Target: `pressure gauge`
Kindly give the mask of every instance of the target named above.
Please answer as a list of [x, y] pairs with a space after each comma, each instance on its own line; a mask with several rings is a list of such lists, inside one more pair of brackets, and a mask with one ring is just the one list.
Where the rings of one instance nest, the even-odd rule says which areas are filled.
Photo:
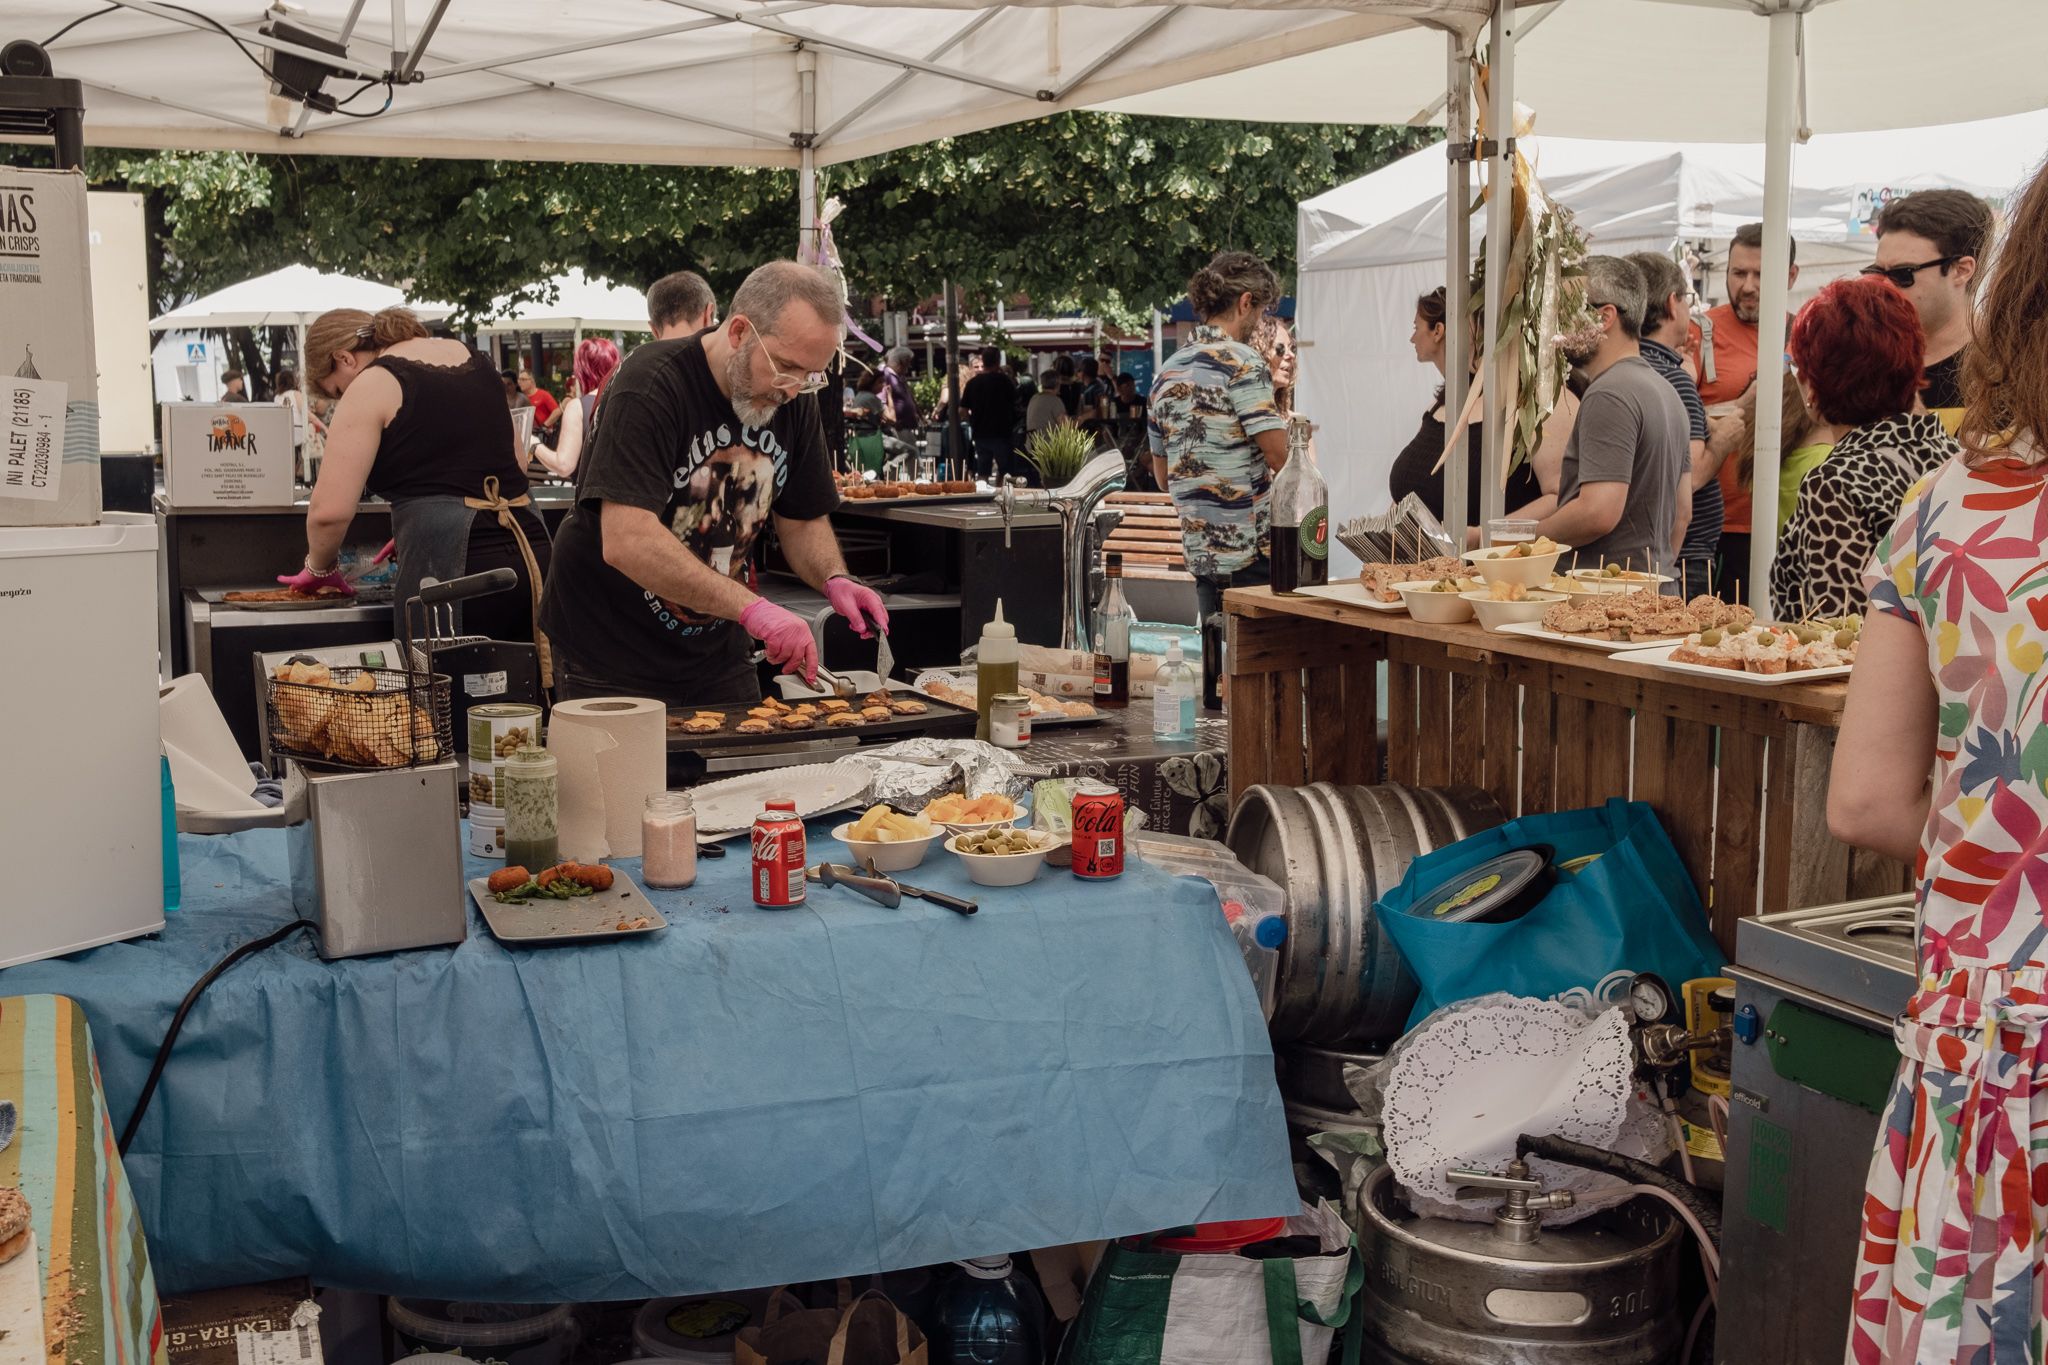
[[1668, 985], [1658, 976], [1647, 972], [1634, 977], [1629, 986], [1628, 997], [1637, 1025], [1646, 1025], [1676, 1021], [1679, 1012], [1677, 998]]

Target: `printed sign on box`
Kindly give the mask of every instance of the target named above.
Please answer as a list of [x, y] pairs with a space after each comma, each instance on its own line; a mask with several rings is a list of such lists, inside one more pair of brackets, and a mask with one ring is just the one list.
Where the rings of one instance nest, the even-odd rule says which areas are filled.
[[5, 380], [4, 409], [0, 409], [0, 496], [52, 503], [59, 498], [63, 471], [66, 384], [60, 381], [16, 377]]
[[163, 404], [167, 501], [175, 508], [289, 508], [294, 502], [291, 413], [280, 404]]

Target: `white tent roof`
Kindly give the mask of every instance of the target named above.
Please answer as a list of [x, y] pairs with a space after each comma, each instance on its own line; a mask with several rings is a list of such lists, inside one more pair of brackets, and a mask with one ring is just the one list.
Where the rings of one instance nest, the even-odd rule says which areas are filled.
[[309, 266], [295, 265], [217, 291], [151, 320], [152, 330], [305, 325], [332, 308], [356, 308], [371, 312], [405, 303], [427, 321], [445, 317], [454, 311], [448, 304], [410, 303], [400, 289], [360, 278], [320, 272]]
[[[333, 40], [358, 16], [329, 92], [346, 97], [391, 69], [417, 68], [374, 118], [384, 91], [369, 87], [342, 112], [309, 115], [270, 94], [256, 61], [278, 45], [258, 32], [264, 10], [249, 0], [190, 0], [186, 11], [145, 0], [116, 0], [121, 8], [78, 25], [50, 47], [57, 74], [87, 82], [86, 138], [92, 144], [334, 153], [797, 166], [799, 133], [809, 129], [820, 165], [1099, 102], [1429, 23], [1475, 32], [1490, 9], [1490, 0], [1101, 0], [988, 4], [973, 0], [437, 0], [298, 0], [288, 22]], [[101, 0], [12, 0], [10, 32], [43, 36], [105, 7]], [[806, 88], [814, 91], [815, 117], [806, 118]], [[231, 29], [243, 51], [213, 26]]]
[[549, 283], [555, 302], [526, 301], [510, 308], [502, 298], [493, 307], [493, 320], [478, 325], [481, 332], [590, 331], [646, 331], [650, 328], [647, 302], [643, 291], [587, 277], [579, 268], [574, 268]]
[[[1786, 0], [1567, 0], [1551, 6], [1525, 2], [1518, 15], [1514, 96], [1537, 113], [1540, 131], [1597, 139], [1625, 132], [1641, 138], [1675, 140], [1705, 136], [1750, 142], [1764, 139], [1767, 30], [1757, 14]], [[2048, 4], [2031, 0], [1821, 0], [1804, 21], [1803, 122], [1816, 130], [1848, 132], [1991, 118], [2039, 107], [2044, 101], [2039, 61], [2048, 47]], [[1441, 122], [1445, 48], [1438, 35], [1413, 30], [1370, 43], [1327, 48], [1255, 70], [1241, 70], [1107, 103], [1118, 110], [1192, 117], [1217, 115], [1285, 121]]]

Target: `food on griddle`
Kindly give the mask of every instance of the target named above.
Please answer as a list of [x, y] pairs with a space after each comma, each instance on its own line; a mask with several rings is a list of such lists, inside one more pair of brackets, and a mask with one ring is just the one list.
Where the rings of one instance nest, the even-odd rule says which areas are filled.
[[771, 733], [774, 727], [772, 722], [765, 718], [751, 718], [736, 725], [736, 733], [747, 734], [760, 734]]
[[487, 879], [487, 887], [492, 893], [509, 892], [534, 879], [525, 867], [514, 865], [492, 872]]
[[819, 713], [819, 706], [808, 702], [797, 705], [789, 714], [807, 717], [816, 717]]
[[999, 793], [990, 793], [972, 799], [956, 792], [938, 797], [923, 809], [922, 813], [927, 819], [944, 824], [974, 824], [1014, 819], [1019, 811], [1013, 799]]
[[929, 708], [925, 703], [912, 700], [904, 699], [892, 701], [889, 707], [893, 714], [903, 716], [921, 715], [928, 713]]
[[958, 852], [977, 855], [1008, 856], [1041, 852], [1038, 842], [1032, 831], [1010, 827], [1004, 827], [954, 836], [953, 846]]
[[801, 731], [815, 728], [815, 721], [812, 716], [797, 713], [793, 713], [780, 718], [775, 724], [785, 731]]
[[818, 709], [828, 714], [834, 714], [849, 711], [851, 703], [843, 699], [834, 698], [822, 700], [817, 703]]
[[761, 720], [773, 720], [784, 712], [764, 705], [748, 709], [747, 714], [750, 718]]
[[884, 804], [875, 804], [867, 810], [848, 833], [848, 840], [855, 842], [897, 842], [929, 838], [935, 833], [935, 827], [928, 819], [903, 814]]
[[828, 727], [841, 728], [851, 728], [863, 726], [865, 722], [860, 715], [850, 712], [841, 711], [826, 715], [825, 720]]
[[723, 711], [707, 710], [698, 710], [693, 713], [693, 718], [700, 719], [714, 719], [723, 721], [724, 715]]
[[761, 707], [778, 714], [786, 713], [791, 710], [789, 704], [778, 698], [765, 697], [760, 704]]
[[723, 718], [694, 717], [683, 722], [680, 728], [686, 733], [695, 734], [709, 734], [719, 732], [723, 727]]
[[314, 601], [341, 598], [349, 595], [342, 589], [332, 585], [325, 585], [309, 591], [286, 588], [229, 591], [222, 594], [223, 602], [253, 604]]
[[890, 720], [894, 714], [888, 705], [870, 705], [863, 708], [859, 715], [862, 720], [868, 722], [884, 722]]

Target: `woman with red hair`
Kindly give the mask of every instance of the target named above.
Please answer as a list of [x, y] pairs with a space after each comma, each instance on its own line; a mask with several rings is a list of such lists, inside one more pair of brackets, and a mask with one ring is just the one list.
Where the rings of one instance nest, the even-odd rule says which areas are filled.
[[549, 472], [564, 480], [572, 479], [580, 463], [581, 452], [593, 435], [596, 409], [604, 388], [620, 364], [621, 357], [617, 346], [609, 339], [591, 338], [581, 342], [576, 349], [573, 366], [575, 400], [565, 405], [556, 446], [552, 450], [538, 445], [533, 454]]
[[1916, 311], [1900, 290], [1880, 278], [1858, 278], [1829, 284], [1798, 315], [1788, 345], [1808, 407], [1818, 421], [1845, 430], [1827, 459], [1807, 474], [1773, 559], [1770, 588], [1777, 617], [1792, 622], [1862, 613], [1869, 599], [1862, 579], [1875, 547], [1896, 521], [1903, 497], [1919, 478], [1962, 452], [1936, 416], [1914, 410], [1922, 380], [1923, 339]]

